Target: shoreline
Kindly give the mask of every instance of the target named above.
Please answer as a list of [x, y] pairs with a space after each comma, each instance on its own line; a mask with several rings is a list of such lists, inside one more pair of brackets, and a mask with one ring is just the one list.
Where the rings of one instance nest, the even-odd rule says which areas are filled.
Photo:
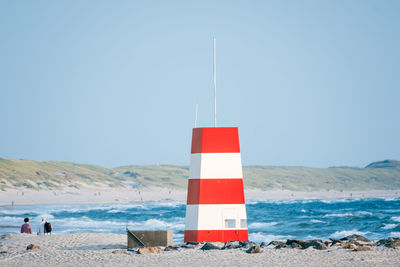
[[[183, 190], [172, 189], [156, 187], [138, 188], [122, 187], [124, 188], [96, 187], [84, 187], [80, 189], [72, 188], [65, 188], [62, 190], [40, 190], [42, 191], [31, 190], [11, 189], [0, 194], [0, 207], [13, 206], [41, 205], [81, 205], [104, 204], [145, 204], [157, 202], [177, 202], [186, 203], [187, 191]], [[290, 200], [313, 199], [361, 199], [387, 197], [400, 197], [400, 189], [394, 190], [374, 190], [352, 191], [338, 191], [330, 190], [312, 191], [306, 192], [302, 191], [276, 190], [265, 191], [257, 189], [245, 189], [245, 197], [246, 203], [257, 201]]]

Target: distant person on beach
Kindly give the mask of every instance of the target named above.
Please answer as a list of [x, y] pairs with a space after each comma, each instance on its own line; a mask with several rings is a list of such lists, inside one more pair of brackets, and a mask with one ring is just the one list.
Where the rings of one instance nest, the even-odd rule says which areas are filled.
[[21, 231], [20, 231], [21, 233], [32, 234], [32, 229], [29, 223], [29, 218], [25, 218], [24, 221], [25, 222], [21, 227]]
[[42, 221], [40, 225], [38, 230], [37, 235], [44, 235], [45, 233], [45, 229], [46, 217], [45, 219], [43, 216]]

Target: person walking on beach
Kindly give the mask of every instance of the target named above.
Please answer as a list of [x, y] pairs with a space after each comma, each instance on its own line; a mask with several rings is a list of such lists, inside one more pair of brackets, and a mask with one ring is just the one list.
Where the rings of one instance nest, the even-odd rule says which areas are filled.
[[45, 233], [45, 228], [46, 218], [44, 217], [43, 216], [42, 221], [40, 225], [38, 230], [37, 235], [44, 235]]
[[32, 229], [30, 224], [29, 223], [29, 218], [25, 218], [24, 221], [25, 222], [21, 227], [20, 233], [21, 231], [21, 233], [32, 234]]

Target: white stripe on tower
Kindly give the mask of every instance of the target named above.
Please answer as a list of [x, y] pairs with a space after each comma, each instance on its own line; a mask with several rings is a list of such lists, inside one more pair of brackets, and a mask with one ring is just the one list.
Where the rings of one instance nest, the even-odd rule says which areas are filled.
[[191, 154], [190, 172], [189, 177], [192, 178], [222, 179], [227, 178], [238, 178], [242, 179], [243, 175], [242, 171], [241, 158], [240, 153], [197, 153], [195, 154]]
[[[244, 204], [218, 204], [220, 205], [212, 204], [204, 204], [200, 205], [188, 205], [186, 212], [186, 230], [210, 230], [233, 229], [247, 229], [247, 225], [243, 225], [243, 220], [241, 223], [240, 219], [246, 220], [246, 209]], [[225, 221], [224, 220], [232, 217], [237, 218], [234, 227], [228, 228], [224, 225]], [[210, 221], [210, 217], [215, 218]]]

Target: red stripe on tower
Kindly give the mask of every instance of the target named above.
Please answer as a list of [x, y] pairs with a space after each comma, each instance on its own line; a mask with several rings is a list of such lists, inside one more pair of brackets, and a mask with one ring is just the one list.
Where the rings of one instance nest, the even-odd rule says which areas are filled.
[[237, 127], [211, 127], [207, 128], [194, 128], [193, 131], [192, 142], [192, 146], [191, 153], [240, 153], [240, 149], [238, 131]]
[[197, 242], [209, 241], [212, 242], [225, 242], [235, 240], [241, 241], [248, 240], [247, 220], [243, 184], [243, 179], [238, 131], [237, 127], [212, 127], [208, 128], [197, 128], [193, 129], [190, 172], [189, 177], [186, 216], [186, 223], [184, 237], [185, 243], [190, 241]]
[[187, 204], [241, 204], [245, 203], [244, 196], [243, 183], [243, 179], [189, 179]]

